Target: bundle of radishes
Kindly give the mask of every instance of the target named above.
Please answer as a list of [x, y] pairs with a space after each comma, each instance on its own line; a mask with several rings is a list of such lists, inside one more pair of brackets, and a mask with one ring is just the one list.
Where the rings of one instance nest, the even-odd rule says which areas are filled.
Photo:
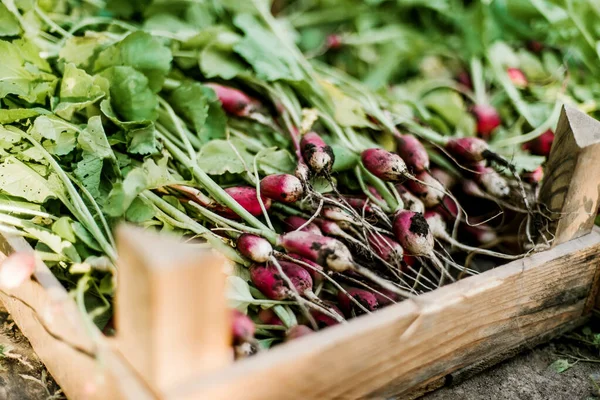
[[[426, 70], [417, 78], [378, 70], [392, 65], [407, 49], [382, 46], [399, 37], [413, 37], [415, 53], [424, 47], [413, 30], [421, 21], [393, 22], [375, 12], [372, 18], [382, 18], [377, 35], [329, 36], [326, 49], [340, 55], [313, 60], [319, 53], [303, 54], [292, 38], [300, 38], [302, 49], [306, 25], [322, 26], [308, 1], [305, 12], [283, 24], [257, 2], [241, 8], [229, 3], [182, 2], [170, 7], [161, 1], [98, 4], [0, 3], [0, 14], [8, 16], [5, 28], [0, 28], [0, 52], [7, 58], [0, 70], [0, 191], [0, 232], [25, 236], [100, 328], [110, 325], [116, 254], [112, 230], [123, 221], [176, 234], [192, 242], [207, 242], [234, 262], [227, 294], [231, 304], [233, 346], [238, 357], [323, 329], [488, 269], [547, 246], [552, 240], [545, 223], [553, 217], [536, 204], [542, 164], [549, 152], [555, 119], [535, 89], [522, 93], [532, 80], [513, 65], [497, 74], [493, 51], [483, 64], [477, 55], [453, 64], [452, 75], [468, 64], [470, 80], [435, 79]], [[382, 65], [367, 72], [344, 67], [350, 59], [358, 66], [371, 65], [376, 57]], [[432, 50], [447, 55], [457, 41], [448, 39]], [[418, 63], [444, 73], [434, 58], [418, 57]], [[345, 45], [368, 50], [343, 58]], [[384, 3], [392, 15], [404, 10]], [[415, 7], [418, 13], [431, 13], [429, 7]], [[448, 26], [448, 35], [456, 38], [456, 29]], [[533, 131], [521, 136], [523, 126]], [[442, 24], [447, 16], [435, 14]], [[391, 90], [374, 90], [389, 84]]]

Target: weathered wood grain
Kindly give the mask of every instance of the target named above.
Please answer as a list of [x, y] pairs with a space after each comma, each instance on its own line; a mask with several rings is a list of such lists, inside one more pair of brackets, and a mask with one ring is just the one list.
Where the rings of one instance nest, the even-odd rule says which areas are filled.
[[[555, 138], [545, 171], [545, 176], [540, 191], [539, 202], [544, 205], [542, 209], [551, 219], [548, 231], [554, 232], [555, 237], [552, 245], [557, 245], [589, 233], [592, 229], [600, 197], [600, 126], [600, 122], [588, 116], [582, 112], [570, 106], [564, 106], [555, 133]], [[540, 220], [540, 225], [548, 222]]]
[[230, 318], [225, 296], [225, 270], [229, 265], [225, 257], [213, 250], [200, 250], [168, 236], [151, 233], [125, 224], [117, 230], [117, 244], [119, 253], [116, 313], [117, 344], [121, 352], [144, 379], [160, 392], [178, 383], [207, 371], [220, 368], [232, 362]]
[[486, 358], [506, 352], [515, 347], [528, 344], [530, 339], [552, 332], [582, 316], [599, 262], [600, 234], [595, 232], [552, 249], [444, 287], [413, 300], [404, 302], [354, 320], [344, 326], [337, 326], [315, 335], [305, 337], [269, 352], [235, 364], [223, 371], [212, 373], [181, 386], [167, 395], [168, 399], [280, 399], [284, 392], [287, 399], [369, 399], [408, 398], [411, 389], [428, 382], [434, 384], [446, 375]]

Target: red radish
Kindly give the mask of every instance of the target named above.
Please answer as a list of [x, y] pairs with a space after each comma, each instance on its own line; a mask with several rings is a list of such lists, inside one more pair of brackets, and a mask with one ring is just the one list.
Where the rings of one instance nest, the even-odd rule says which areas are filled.
[[236, 244], [238, 251], [244, 256], [257, 263], [263, 263], [268, 261], [273, 253], [273, 249], [268, 240], [256, 235], [245, 233], [238, 237]]
[[326, 267], [336, 272], [342, 272], [353, 269], [354, 265], [352, 255], [346, 246], [338, 240], [330, 237], [316, 235], [308, 232], [294, 231], [280, 235], [278, 244], [289, 252], [297, 254]]
[[456, 78], [457, 81], [464, 86], [471, 90], [473, 89], [473, 87], [470, 75], [467, 71], [463, 71], [459, 72]]
[[383, 198], [377, 190], [377, 189], [372, 186], [367, 186], [368, 191], [376, 198], [379, 200], [383, 201], [384, 200]]
[[[262, 210], [258, 201], [256, 189], [252, 187], [247, 187], [242, 186], [238, 187], [231, 187], [224, 190], [247, 211], [254, 216], [262, 215]], [[233, 211], [227, 207], [222, 205], [214, 205], [214, 210], [219, 214], [230, 219], [239, 219], [240, 217]], [[261, 196], [264, 205], [266, 210], [270, 209], [271, 201], [269, 198]]]
[[241, 117], [245, 117], [256, 111], [260, 104], [257, 100], [250, 97], [238, 89], [214, 83], [205, 83], [205, 86], [209, 87], [214, 90], [221, 103], [224, 110], [229, 114]]
[[346, 222], [350, 223], [354, 222], [354, 218], [339, 207], [335, 206], [324, 206], [321, 215], [324, 217], [334, 221], [341, 222]]
[[[406, 185], [411, 192], [416, 196], [421, 199], [426, 208], [437, 206], [442, 201], [445, 195], [443, 186], [427, 172], [421, 172], [414, 177], [418, 180], [411, 180], [406, 183]], [[419, 181], [424, 182], [424, 184], [419, 182]]]
[[[339, 321], [317, 310], [310, 310], [311, 314], [317, 323], [320, 329], [322, 328], [339, 324]], [[344, 315], [337, 306], [330, 302], [324, 300], [323, 304], [327, 306], [330, 311], [337, 313], [341, 318]]]
[[457, 180], [454, 176], [443, 170], [439, 168], [432, 168], [430, 171], [431, 176], [441, 183], [443, 187], [449, 190], [455, 185]]
[[472, 167], [477, 172], [473, 176], [475, 180], [485, 188], [485, 191], [493, 196], [500, 198], [506, 197], [510, 193], [510, 189], [506, 180], [493, 169], [480, 164], [477, 164]]
[[446, 224], [444, 220], [440, 214], [434, 211], [427, 211], [424, 215], [425, 219], [429, 226], [429, 228], [433, 236], [439, 238], [445, 238], [447, 235], [446, 228]]
[[549, 157], [551, 149], [554, 138], [554, 132], [551, 130], [547, 130], [538, 137], [528, 142], [523, 144], [522, 149], [529, 150], [531, 154]]
[[473, 106], [471, 111], [475, 115], [477, 123], [477, 131], [479, 135], [485, 139], [489, 138], [492, 133], [501, 123], [500, 116], [497, 111], [493, 106], [486, 104], [479, 104], [474, 106]]
[[340, 35], [335, 34], [331, 34], [327, 36], [326, 41], [326, 48], [334, 50], [339, 49], [342, 45], [342, 39]]
[[252, 341], [254, 339], [255, 329], [256, 329], [253, 321], [249, 317], [238, 310], [233, 308], [232, 313], [232, 335], [235, 343], [240, 343]]
[[330, 174], [335, 158], [332, 148], [326, 144], [318, 134], [314, 132], [309, 132], [302, 136], [300, 146], [303, 158], [313, 172], [317, 174], [323, 173]]
[[413, 267], [415, 264], [416, 266], [417, 261], [416, 257], [408, 255], [409, 254], [404, 254], [403, 258], [403, 262], [410, 267]]
[[365, 196], [358, 196], [344, 195], [344, 199], [349, 206], [356, 210], [360, 212], [363, 210], [368, 213], [373, 212], [373, 206], [368, 202], [368, 198]]
[[362, 152], [361, 157], [364, 167], [375, 176], [385, 181], [397, 182], [405, 179], [409, 176], [406, 165], [403, 159], [398, 155], [379, 148], [370, 148]]
[[[322, 266], [312, 261], [302, 257], [294, 253], [289, 253], [288, 256], [301, 262], [297, 264], [306, 270], [310, 274], [314, 284], [318, 284], [323, 281], [324, 278], [322, 274], [323, 268]], [[310, 266], [302, 265], [304, 264], [308, 264]]]
[[408, 168], [410, 168], [413, 173], [429, 170], [430, 163], [428, 154], [425, 148], [415, 136], [408, 134], [404, 135], [399, 135], [396, 137], [398, 145], [397, 148], [397, 153], [403, 160]]
[[403, 254], [403, 250], [399, 243], [398, 243], [387, 235], [379, 234], [369, 233], [367, 238], [370, 245], [373, 251], [380, 257], [386, 261], [390, 263], [395, 263], [402, 260]]
[[393, 231], [396, 238], [402, 247], [412, 255], [418, 255], [429, 256], [433, 254], [434, 244], [434, 239], [427, 222], [422, 214], [405, 210], [401, 210], [396, 213], [393, 224]]
[[[253, 283], [267, 298], [274, 300], [284, 300], [292, 297], [290, 288], [287, 287], [284, 279], [279, 273], [276, 267], [270, 264], [255, 264], [250, 267], [250, 276]], [[294, 263], [283, 261], [279, 261], [283, 271], [291, 281], [298, 294], [303, 295], [307, 292], [312, 292], [312, 279], [307, 271], [303, 268]]]
[[303, 182], [307, 182], [310, 176], [310, 171], [307, 165], [302, 160], [297, 164], [296, 168], [294, 172], [294, 176], [301, 180]]
[[305, 325], [296, 325], [292, 327], [286, 332], [285, 339], [285, 341], [288, 341], [296, 339], [300, 337], [308, 335], [315, 332], [312, 329]]
[[406, 189], [403, 185], [396, 185], [396, 188], [404, 204], [405, 208], [411, 211], [419, 212], [423, 213], [425, 210], [425, 206], [423, 202], [417, 197], [412, 193]]
[[486, 151], [489, 151], [489, 147], [487, 143], [481, 139], [473, 137], [464, 137], [462, 138], [451, 138], [446, 144], [445, 148], [453, 157], [462, 162], [473, 163], [485, 160], [486, 156]]
[[[287, 232], [294, 231], [303, 226], [308, 220], [304, 218], [296, 216], [288, 216], [283, 221], [285, 225], [284, 230]], [[320, 228], [312, 222], [302, 228], [301, 231], [308, 232], [318, 235], [322, 235]]]
[[34, 253], [16, 252], [7, 257], [0, 265], [0, 289], [14, 289], [21, 285], [31, 278], [35, 270], [36, 261]]
[[260, 188], [261, 194], [271, 199], [285, 203], [293, 203], [297, 201], [302, 197], [304, 192], [302, 182], [296, 176], [287, 174], [277, 174], [275, 175], [270, 175], [263, 178], [260, 183]]
[[528, 81], [525, 75], [521, 69], [512, 67], [508, 67], [510, 68], [507, 68], [507, 73], [514, 86], [521, 89], [527, 87], [528, 83]]
[[258, 318], [263, 324], [272, 325], [277, 325], [282, 327], [283, 323], [281, 320], [272, 309], [273, 308], [270, 308], [266, 309], [261, 309], [258, 313]]
[[537, 54], [537, 53], [541, 53], [545, 46], [544, 45], [544, 44], [538, 41], [532, 40], [531, 40], [527, 42], [527, 48], [531, 51]]
[[542, 166], [538, 166], [534, 171], [527, 172], [524, 176], [524, 179], [530, 183], [534, 184], [539, 183], [541, 182], [544, 176], [544, 171]]
[[375, 292], [373, 292], [373, 293], [376, 298], [380, 308], [389, 305], [396, 303], [394, 302], [400, 299], [398, 297], [395, 293], [390, 292], [385, 289], [381, 288], [377, 288], [379, 293]]
[[366, 290], [355, 288], [347, 288], [347, 294], [341, 291], [338, 292], [338, 302], [345, 315], [348, 317], [355, 315], [361, 315], [365, 313], [362, 309], [356, 306], [349, 297], [350, 295], [368, 310], [371, 311], [376, 311], [379, 306], [376, 296], [373, 293]]
[[446, 195], [440, 204], [433, 209], [441, 214], [446, 220], [455, 220], [458, 216], [459, 209], [457, 204], [455, 200]]
[[326, 235], [343, 237], [347, 235], [345, 231], [334, 221], [323, 219], [316, 219], [315, 221], [319, 226], [322, 232]]

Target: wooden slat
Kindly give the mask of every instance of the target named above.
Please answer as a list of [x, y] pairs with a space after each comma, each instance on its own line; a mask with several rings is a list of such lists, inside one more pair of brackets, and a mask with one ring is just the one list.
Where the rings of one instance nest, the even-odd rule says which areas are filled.
[[213, 250], [199, 250], [169, 236], [155, 234], [123, 224], [117, 231], [117, 242], [119, 255], [116, 312], [117, 343], [121, 352], [142, 377], [159, 392], [204, 372], [220, 368], [232, 362], [230, 318], [225, 295], [226, 268], [230, 267], [224, 256]]
[[552, 332], [582, 316], [600, 258], [600, 233], [595, 232], [546, 251], [447, 286], [410, 301], [406, 301], [317, 334], [303, 338], [236, 364], [231, 367], [190, 382], [169, 393], [168, 399], [281, 399], [350, 399], [359, 398], [382, 399], [394, 396], [407, 397], [410, 390], [427, 382], [435, 383], [448, 374], [481, 360], [520, 346], [528, 346], [530, 339]]
[[[62, 286], [44, 264], [40, 262], [36, 266], [33, 279], [6, 293], [26, 302], [36, 310], [35, 315], [23, 302], [0, 293], [0, 298], [23, 334], [27, 337], [35, 351], [69, 399], [129, 399], [150, 400], [155, 398], [150, 391], [131, 371], [118, 354], [111, 350], [107, 342], [100, 338], [95, 345], [91, 337], [101, 335], [97, 330], [87, 331], [73, 301]], [[0, 236], [0, 259], [16, 251], [33, 251], [23, 238]], [[99, 359], [94, 359], [75, 350], [72, 345], [77, 345], [89, 352], [97, 351], [100, 355]], [[58, 339], [49, 333], [40, 322], [36, 314], [43, 318], [46, 326]]]
[[[600, 122], [588, 116], [582, 112], [570, 106], [564, 106], [562, 110], [554, 141], [540, 192], [539, 202], [546, 206], [546, 212], [552, 219], [548, 230], [556, 234], [552, 245], [557, 245], [589, 233], [592, 229], [599, 202], [600, 192]], [[547, 221], [541, 221], [542, 225]]]

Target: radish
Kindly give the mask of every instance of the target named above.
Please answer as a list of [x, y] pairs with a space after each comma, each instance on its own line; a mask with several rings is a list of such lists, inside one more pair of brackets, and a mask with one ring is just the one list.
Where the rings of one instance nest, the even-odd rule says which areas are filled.
[[433, 209], [441, 214], [444, 218], [444, 219], [449, 221], [453, 221], [457, 219], [459, 214], [459, 209], [456, 201], [449, 196], [445, 196], [440, 204]]
[[205, 83], [204, 85], [210, 88], [215, 92], [225, 111], [229, 114], [240, 117], [247, 117], [259, 108], [260, 104], [257, 100], [248, 96], [241, 91], [237, 89], [213, 83]]
[[377, 292], [373, 292], [373, 293], [376, 298], [380, 308], [386, 306], [393, 304], [400, 299], [395, 294], [388, 291], [382, 288], [380, 288]]
[[[286, 283], [282, 276], [281, 277], [276, 267], [270, 263], [265, 264], [253, 264], [249, 269], [252, 282], [266, 297], [272, 300], [283, 300], [293, 298], [290, 288], [286, 287]], [[284, 261], [279, 261], [281, 267], [292, 283], [295, 289], [301, 296], [308, 292], [312, 292], [312, 280], [309, 273], [298, 265]]]
[[396, 136], [398, 146], [397, 147], [397, 153], [403, 160], [413, 173], [429, 170], [430, 163], [428, 154], [425, 148], [415, 136], [408, 134], [404, 135], [400, 135]]
[[402, 260], [404, 251], [399, 243], [398, 243], [390, 237], [382, 234], [368, 233], [367, 238], [372, 250], [380, 257], [386, 261], [392, 264], [397, 264], [399, 260]]
[[282, 326], [284, 325], [282, 321], [281, 320], [272, 309], [273, 308], [270, 308], [266, 309], [261, 309], [258, 313], [258, 318], [263, 324], [272, 325]]
[[510, 193], [510, 189], [506, 180], [493, 169], [489, 167], [486, 167], [482, 164], [477, 164], [472, 167], [477, 172], [473, 176], [476, 181], [483, 186], [487, 193], [498, 198], [506, 197]]
[[342, 45], [342, 39], [340, 35], [336, 34], [331, 34], [327, 36], [326, 41], [326, 48], [334, 50], [339, 49]]
[[334, 221], [341, 222], [352, 223], [355, 221], [353, 217], [347, 213], [341, 208], [336, 206], [325, 206], [322, 210], [321, 215], [324, 217]]
[[271, 199], [285, 203], [293, 203], [297, 201], [302, 197], [304, 192], [302, 182], [296, 176], [287, 174], [277, 174], [275, 175], [270, 175], [263, 178], [260, 182], [260, 190], [261, 194]]
[[308, 335], [315, 332], [312, 329], [305, 325], [296, 325], [292, 327], [286, 332], [285, 339], [285, 341], [288, 341], [296, 339], [300, 337]]
[[330, 175], [335, 158], [332, 148], [326, 144], [318, 134], [314, 132], [309, 132], [302, 136], [300, 146], [303, 158], [313, 172], [317, 174], [322, 174]]
[[551, 149], [554, 138], [554, 132], [551, 130], [547, 130], [536, 138], [530, 141], [523, 144], [522, 149], [529, 150], [531, 154], [549, 157]]
[[377, 310], [379, 306], [376, 296], [372, 293], [363, 289], [353, 288], [348, 288], [346, 293], [342, 292], [338, 292], [338, 302], [345, 315], [349, 317], [361, 315], [365, 313], [362, 309], [355, 307], [354, 303], [350, 300], [349, 296], [351, 296], [364, 306], [368, 310], [372, 312]]
[[455, 158], [459, 161], [465, 162], [470, 164], [482, 161], [486, 159], [486, 151], [489, 151], [489, 147], [487, 143], [481, 139], [473, 137], [464, 137], [462, 138], [453, 138], [449, 139], [445, 146], [446, 150]]
[[354, 262], [351, 253], [345, 245], [339, 241], [331, 237], [315, 235], [307, 232], [295, 231], [280, 236], [278, 240], [278, 246], [285, 248], [288, 252], [295, 253], [326, 267], [335, 272], [354, 271], [366, 277], [379, 285], [404, 297], [412, 297], [411, 294], [394, 286], [378, 276], [368, 269]]
[[394, 234], [400, 245], [412, 255], [423, 256], [429, 256], [433, 254], [434, 242], [433, 236], [425, 219], [423, 214], [405, 210], [399, 210], [394, 217], [393, 230]]
[[[310, 274], [314, 284], [316, 285], [322, 282], [324, 278], [322, 272], [324, 268], [320, 265], [312, 261], [302, 257], [294, 253], [289, 253], [288, 256], [292, 258], [301, 262], [297, 264], [306, 270]], [[309, 264], [307, 265], [303, 264]]]
[[434, 178], [427, 172], [423, 171], [415, 176], [416, 180], [411, 180], [406, 183], [406, 185], [411, 192], [420, 199], [421, 199], [426, 208], [437, 206], [442, 201], [445, 195], [444, 188], [441, 183]]
[[361, 152], [361, 159], [365, 168], [371, 173], [382, 180], [392, 182], [399, 182], [411, 176], [408, 173], [406, 165], [403, 159], [398, 155], [379, 148], [371, 148]]
[[425, 206], [423, 202], [406, 188], [404, 185], [396, 185], [396, 189], [400, 195], [406, 209], [411, 210], [409, 211], [419, 212], [423, 213], [425, 210]]
[[0, 265], [0, 289], [15, 289], [31, 278], [35, 270], [36, 259], [34, 253], [16, 252], [4, 259]]
[[[317, 323], [320, 329], [322, 328], [339, 324], [339, 321], [317, 310], [311, 310], [311, 314]], [[341, 312], [339, 308], [332, 303], [327, 301], [323, 301], [324, 305], [337, 314], [341, 317], [343, 317], [343, 313]]]
[[478, 104], [473, 106], [471, 111], [475, 115], [477, 123], [477, 131], [479, 135], [485, 139], [489, 138], [492, 133], [501, 123], [500, 116], [497, 111], [494, 107], [488, 104]]
[[471, 90], [473, 89], [473, 87], [470, 75], [467, 71], [460, 71], [456, 77], [456, 80], [461, 84]]
[[541, 182], [544, 176], [544, 171], [542, 166], [538, 166], [534, 171], [528, 172], [524, 175], [525, 180], [532, 184], [537, 184]]
[[483, 244], [490, 243], [498, 240], [498, 237], [492, 228], [484, 224], [474, 226], [464, 225], [460, 228], [464, 231], [478, 243]]
[[[262, 215], [262, 210], [258, 201], [256, 189], [252, 187], [239, 186], [241, 187], [231, 187], [224, 190], [228, 194], [247, 211], [252, 215], [256, 217]], [[220, 204], [213, 206], [215, 212], [227, 218], [236, 220], [241, 218], [233, 211], [227, 207]], [[270, 199], [261, 195], [261, 198], [266, 210], [270, 208], [271, 203]]]
[[254, 340], [254, 336], [256, 328], [253, 321], [249, 317], [236, 309], [231, 310], [232, 315], [231, 326], [234, 343], [240, 344], [238, 343], [250, 342]]
[[545, 47], [544, 44], [538, 41], [532, 40], [531, 40], [527, 42], [527, 48], [531, 51], [537, 54], [542, 52], [543, 51]]
[[296, 168], [294, 172], [294, 176], [298, 178], [301, 182], [306, 182], [309, 180], [310, 176], [310, 170], [306, 164], [305, 165], [304, 161], [300, 160], [297, 164]]
[[296, 216], [289, 216], [284, 219], [284, 230], [287, 232], [298, 230], [301, 226], [302, 227], [301, 231], [309, 232], [318, 235], [322, 235], [320, 228], [316, 224], [312, 223], [306, 224], [308, 220], [304, 218]]
[[512, 82], [514, 86], [520, 89], [526, 88], [528, 84], [528, 81], [525, 75], [521, 69], [512, 67], [508, 67], [510, 68], [507, 68], [507, 73], [509, 78]]
[[238, 237], [236, 244], [238, 251], [243, 255], [253, 261], [259, 263], [264, 263], [268, 261], [273, 253], [273, 249], [268, 240], [256, 235], [245, 233]]
[[439, 168], [432, 168], [429, 172], [432, 177], [442, 184], [443, 187], [449, 190], [453, 188], [456, 183], [457, 179], [452, 175], [445, 171]]
[[364, 210], [365, 212], [370, 213], [374, 211], [372, 204], [368, 202], [368, 198], [365, 196], [358, 196], [344, 195], [344, 199], [347, 204], [354, 209], [361, 212]]

